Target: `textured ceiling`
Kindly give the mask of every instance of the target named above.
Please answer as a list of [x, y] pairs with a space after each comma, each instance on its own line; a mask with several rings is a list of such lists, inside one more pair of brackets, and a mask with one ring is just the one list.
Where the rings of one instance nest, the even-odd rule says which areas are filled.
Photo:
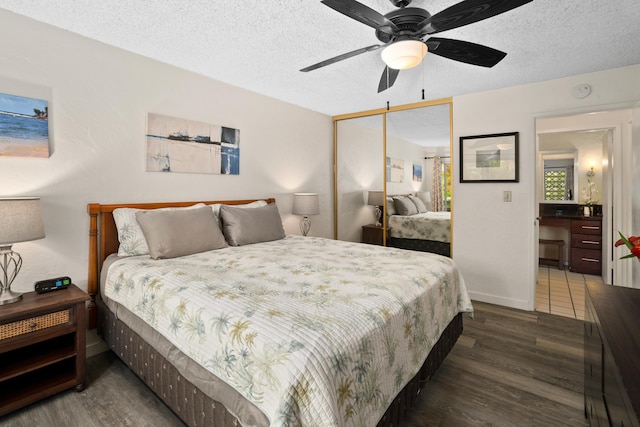
[[[637, 0], [536, 0], [519, 8], [487, 20], [437, 34], [443, 37], [460, 39], [486, 45], [509, 53], [502, 62], [490, 69], [468, 65], [427, 54], [423, 66], [401, 72], [394, 87], [377, 95], [377, 85], [384, 66], [378, 52], [371, 52], [307, 73], [301, 73], [299, 69], [339, 54], [377, 43], [373, 29], [346, 17], [315, 0], [246, 0], [237, 2], [213, 0], [108, 0], [60, 0], [44, 2], [29, 0], [0, 0], [0, 7], [73, 32], [237, 86], [313, 110], [333, 115], [384, 107], [388, 100], [392, 106], [420, 101], [423, 84], [426, 90], [426, 99], [437, 99], [640, 63], [640, 8]], [[456, 0], [414, 0], [411, 6], [423, 8], [434, 14], [454, 4]], [[389, 0], [360, 0], [366, 5], [384, 14], [394, 9]]]

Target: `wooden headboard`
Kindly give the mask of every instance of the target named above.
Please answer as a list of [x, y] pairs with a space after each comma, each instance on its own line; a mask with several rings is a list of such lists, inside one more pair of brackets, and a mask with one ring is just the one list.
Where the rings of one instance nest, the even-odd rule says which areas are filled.
[[119, 245], [118, 235], [113, 215], [113, 211], [118, 208], [153, 209], [171, 207], [186, 207], [198, 203], [236, 205], [249, 203], [259, 200], [264, 200], [268, 203], [275, 203], [275, 198], [266, 199], [207, 201], [167, 202], [152, 203], [108, 204], [91, 203], [86, 206], [90, 216], [88, 272], [88, 293], [91, 298], [88, 307], [89, 330], [95, 328], [97, 317], [95, 299], [99, 291], [100, 273], [101, 267], [104, 261], [110, 254], [117, 253]]

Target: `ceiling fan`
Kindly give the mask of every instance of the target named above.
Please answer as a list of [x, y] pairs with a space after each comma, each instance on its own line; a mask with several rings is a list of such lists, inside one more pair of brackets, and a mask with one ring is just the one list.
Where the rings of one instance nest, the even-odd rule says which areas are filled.
[[300, 71], [307, 72], [368, 52], [384, 48], [381, 55], [386, 65], [378, 85], [378, 93], [390, 88], [395, 82], [401, 69], [407, 69], [419, 64], [427, 51], [446, 58], [478, 66], [493, 67], [505, 57], [507, 53], [485, 46], [465, 41], [429, 36], [437, 33], [466, 25], [486, 19], [519, 7], [534, 0], [464, 0], [434, 15], [423, 9], [414, 7], [407, 7], [413, 0], [390, 0], [398, 9], [383, 15], [355, 0], [322, 0], [321, 3], [347, 16], [375, 29], [375, 35], [382, 44], [376, 44], [339, 55], [302, 69]]

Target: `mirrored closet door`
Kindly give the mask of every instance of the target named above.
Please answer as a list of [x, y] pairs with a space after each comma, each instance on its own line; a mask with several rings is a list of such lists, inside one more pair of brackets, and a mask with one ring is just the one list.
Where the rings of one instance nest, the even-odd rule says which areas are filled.
[[[335, 237], [340, 240], [381, 244], [450, 255], [451, 227], [450, 213], [451, 203], [450, 158], [452, 139], [452, 108], [451, 99], [444, 99], [334, 117], [335, 138]], [[395, 206], [411, 208], [409, 212], [398, 212]], [[435, 236], [432, 232], [435, 225], [437, 230]]]

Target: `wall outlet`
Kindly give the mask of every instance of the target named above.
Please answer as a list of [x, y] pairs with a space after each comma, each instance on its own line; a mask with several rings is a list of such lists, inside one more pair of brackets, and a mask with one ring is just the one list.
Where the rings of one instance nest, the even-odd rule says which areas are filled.
[[507, 190], [505, 190], [503, 194], [504, 203], [505, 202], [511, 202], [512, 200], [512, 192]]

